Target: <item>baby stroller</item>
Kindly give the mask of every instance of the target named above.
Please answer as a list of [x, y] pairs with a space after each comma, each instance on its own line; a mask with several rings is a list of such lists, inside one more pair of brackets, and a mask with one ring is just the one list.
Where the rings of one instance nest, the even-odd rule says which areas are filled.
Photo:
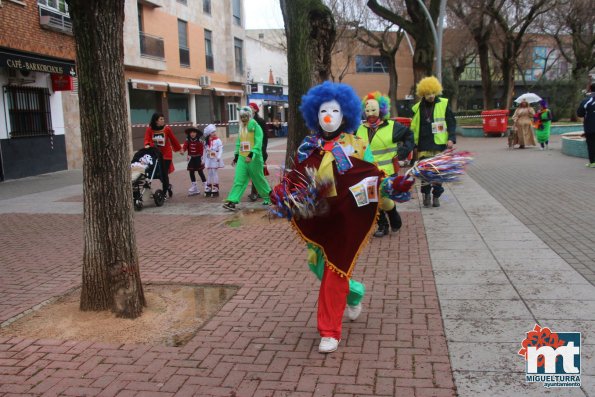
[[144, 207], [143, 200], [147, 193], [151, 196], [158, 207], [162, 206], [165, 201], [165, 194], [162, 189], [151, 190], [151, 185], [154, 179], [159, 179], [161, 170], [162, 158], [161, 154], [158, 149], [152, 147], [148, 148], [144, 148], [135, 153], [131, 162], [131, 174], [133, 194], [133, 202], [135, 210], [140, 211]]

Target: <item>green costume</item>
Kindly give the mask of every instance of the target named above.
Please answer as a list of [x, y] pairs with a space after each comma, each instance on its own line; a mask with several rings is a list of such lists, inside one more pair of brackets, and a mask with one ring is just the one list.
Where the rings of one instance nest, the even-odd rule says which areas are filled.
[[[308, 265], [310, 269], [316, 276], [318, 280], [322, 280], [325, 264], [325, 258], [321, 248], [311, 243], [307, 243], [308, 253]], [[350, 306], [356, 306], [361, 302], [365, 294], [365, 285], [353, 279], [354, 278], [349, 278], [349, 293], [347, 297], [347, 304]]]
[[544, 143], [549, 141], [551, 128], [551, 113], [549, 109], [545, 109], [539, 113], [538, 117], [540, 121], [539, 127], [535, 129], [536, 136], [538, 143]]
[[[264, 161], [262, 155], [262, 150], [263, 132], [261, 128], [255, 120], [250, 119], [246, 126], [240, 124], [240, 131], [237, 138], [235, 150], [236, 170], [232, 187], [226, 201], [238, 204], [251, 179], [257, 190], [259, 195], [265, 199], [263, 204], [269, 204], [268, 197], [271, 189], [264, 175]], [[248, 163], [245, 158], [252, 158]]]

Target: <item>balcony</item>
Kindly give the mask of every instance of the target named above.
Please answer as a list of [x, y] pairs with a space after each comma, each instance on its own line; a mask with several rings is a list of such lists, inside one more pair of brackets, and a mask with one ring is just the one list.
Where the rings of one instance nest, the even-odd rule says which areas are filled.
[[72, 23], [70, 18], [68, 14], [65, 14], [58, 11], [49, 7], [44, 6], [40, 4], [39, 6], [40, 24], [43, 27], [47, 29], [70, 35], [73, 35], [72, 30]]
[[143, 32], [139, 32], [140, 44], [140, 50], [141, 56], [153, 58], [159, 60], [165, 60], [164, 49], [164, 42], [163, 38], [156, 36], [150, 35]]

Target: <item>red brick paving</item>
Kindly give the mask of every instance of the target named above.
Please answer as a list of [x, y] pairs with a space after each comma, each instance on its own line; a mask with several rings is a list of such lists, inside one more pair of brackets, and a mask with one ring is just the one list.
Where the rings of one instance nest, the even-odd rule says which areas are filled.
[[[177, 347], [36, 339], [20, 337], [0, 337], [0, 395], [137, 396], [450, 396], [456, 395], [422, 220], [420, 212], [403, 212], [403, 229], [397, 235], [373, 240], [360, 257], [354, 276], [365, 283], [368, 289], [362, 314], [357, 322], [345, 322], [343, 340], [337, 352], [326, 356], [317, 353], [316, 307], [318, 282], [305, 265], [305, 248], [285, 221], [277, 220], [260, 224], [248, 223], [238, 227], [227, 226], [223, 216], [175, 216], [136, 214], [136, 227], [143, 282], [227, 284], [240, 286], [238, 292], [185, 346]], [[0, 322], [4, 322], [41, 303], [79, 286], [81, 277], [82, 239], [82, 215], [34, 215], [10, 214], [0, 216], [0, 271]]]

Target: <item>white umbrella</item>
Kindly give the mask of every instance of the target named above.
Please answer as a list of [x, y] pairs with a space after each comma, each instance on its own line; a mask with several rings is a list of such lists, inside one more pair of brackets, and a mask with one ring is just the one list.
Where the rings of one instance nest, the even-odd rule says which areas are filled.
[[516, 100], [515, 98], [514, 102], [519, 103], [523, 101], [527, 101], [529, 103], [533, 103], [538, 102], [542, 100], [543, 99], [536, 94], [532, 93], [527, 93], [520, 95]]

